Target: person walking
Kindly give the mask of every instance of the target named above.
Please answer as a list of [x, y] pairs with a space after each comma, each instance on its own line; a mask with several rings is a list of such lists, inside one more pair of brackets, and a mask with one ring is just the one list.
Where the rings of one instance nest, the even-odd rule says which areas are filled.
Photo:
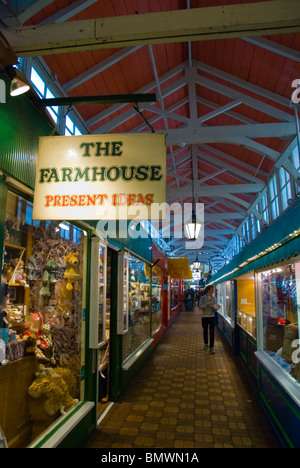
[[189, 287], [186, 292], [185, 295], [185, 299], [186, 309], [187, 311], [191, 311], [193, 307], [192, 308], [193, 300], [192, 291], [190, 287]]
[[199, 308], [202, 313], [202, 322], [205, 346], [204, 349], [210, 348], [211, 354], [215, 354], [214, 348], [215, 332], [215, 322], [216, 300], [213, 295], [214, 291], [214, 285], [210, 285], [205, 288], [205, 293], [200, 299], [199, 304]]

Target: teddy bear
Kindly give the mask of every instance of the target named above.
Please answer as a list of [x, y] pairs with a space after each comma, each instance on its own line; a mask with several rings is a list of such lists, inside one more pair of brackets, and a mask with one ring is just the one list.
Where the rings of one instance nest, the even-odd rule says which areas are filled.
[[79, 278], [79, 271], [78, 267], [79, 263], [79, 258], [78, 260], [79, 253], [77, 252], [73, 252], [71, 253], [65, 257], [65, 263], [66, 261], [67, 268], [64, 274], [64, 277], [67, 281], [66, 289], [69, 291], [72, 291], [75, 283]]
[[66, 411], [76, 404], [79, 401], [73, 397], [76, 390], [76, 382], [75, 377], [70, 370], [61, 368], [46, 368], [42, 365], [40, 365], [36, 374], [36, 378], [28, 390], [28, 394], [33, 398], [37, 399], [43, 396], [45, 397], [45, 402], [44, 406], [46, 413], [50, 416], [55, 416], [60, 411], [61, 414], [66, 414]]
[[5, 280], [8, 284], [10, 282], [13, 272], [13, 267], [11, 263], [9, 263], [4, 265], [4, 274]]
[[41, 348], [43, 347], [39, 347], [40, 343], [41, 343], [41, 339], [37, 337], [37, 334], [29, 331], [30, 332], [25, 332], [23, 336], [24, 348], [24, 354], [25, 356], [30, 355], [35, 355], [38, 362], [43, 362], [48, 364], [52, 363], [53, 365], [55, 362], [54, 358], [50, 358], [46, 357], [44, 353], [44, 349]]
[[36, 335], [33, 333], [28, 332], [23, 335], [23, 340], [25, 343], [25, 347], [24, 349], [25, 355], [30, 355], [35, 353], [36, 349], [36, 341], [37, 343]]

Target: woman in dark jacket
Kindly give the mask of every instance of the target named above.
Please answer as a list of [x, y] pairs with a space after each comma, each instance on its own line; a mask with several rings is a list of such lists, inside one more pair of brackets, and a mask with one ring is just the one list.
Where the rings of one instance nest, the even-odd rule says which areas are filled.
[[[214, 285], [210, 285], [205, 288], [205, 293], [200, 299], [199, 304], [199, 308], [202, 312], [202, 323], [204, 334], [204, 341], [205, 345], [204, 349], [210, 348], [211, 354], [215, 354], [214, 348], [215, 330], [215, 311], [217, 310], [216, 301], [215, 297], [213, 295], [214, 289]], [[209, 335], [210, 341], [208, 346], [208, 328], [209, 330]]]

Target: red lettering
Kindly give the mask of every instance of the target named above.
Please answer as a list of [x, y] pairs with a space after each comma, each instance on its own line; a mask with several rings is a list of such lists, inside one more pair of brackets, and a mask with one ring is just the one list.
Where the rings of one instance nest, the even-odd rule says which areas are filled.
[[50, 203], [52, 203], [54, 199], [54, 197], [49, 195], [44, 197], [46, 198], [46, 203], [45, 205], [46, 207], [50, 207]]
[[61, 196], [54, 196], [54, 202], [53, 206], [61, 206], [60, 204]]
[[78, 205], [81, 206], [85, 206], [85, 195], [79, 195], [79, 201]]
[[153, 192], [152, 194], [147, 194], [145, 198], [146, 202], [146, 206], [147, 204], [148, 206], [152, 204], [153, 202], [154, 196]]
[[127, 204], [127, 195], [125, 194], [119, 194], [119, 206], [123, 206]]
[[99, 201], [98, 205], [103, 205], [104, 201], [104, 199], [108, 199], [108, 196], [105, 194], [99, 194], [98, 196], [97, 194], [97, 199], [101, 198], [100, 199], [100, 203]]
[[112, 202], [113, 206], [118, 206], [118, 196], [117, 194], [113, 194], [112, 197]]
[[70, 199], [69, 195], [64, 195], [62, 198], [62, 205], [63, 207], [68, 206], [69, 206], [69, 197]]
[[72, 196], [71, 197], [70, 202], [70, 206], [74, 207], [75, 206], [77, 205], [77, 197], [78, 196], [74, 195]]
[[87, 206], [91, 206], [89, 205], [95, 206], [96, 204], [96, 198], [98, 198], [98, 196], [94, 195], [93, 196], [87, 195]]
[[145, 204], [144, 199], [142, 194], [138, 194], [137, 197], [136, 203], [139, 204]]
[[134, 204], [136, 196], [136, 194], [129, 194], [128, 197], [128, 201], [127, 205], [130, 206], [133, 204]]

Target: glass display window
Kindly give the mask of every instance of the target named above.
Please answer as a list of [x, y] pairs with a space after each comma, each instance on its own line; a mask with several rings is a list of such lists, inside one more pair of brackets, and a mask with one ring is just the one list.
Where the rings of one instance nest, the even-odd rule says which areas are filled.
[[32, 220], [32, 203], [8, 191], [1, 280], [0, 315], [0, 389], [1, 401], [5, 401], [6, 409], [5, 413], [0, 411], [0, 424], [4, 431], [8, 440], [14, 440], [15, 445], [27, 445], [46, 429], [66, 411], [74, 407], [78, 401], [83, 399], [84, 389], [83, 371], [85, 362], [84, 322], [83, 313], [85, 309], [86, 253], [87, 237], [85, 231], [68, 223], [54, 222], [38, 222]]
[[262, 271], [257, 274], [257, 284], [259, 301], [259, 305], [261, 313], [261, 343], [260, 347], [285, 371], [295, 377], [295, 380], [300, 381], [299, 362], [300, 353], [298, 349], [299, 345], [299, 324], [300, 302], [300, 260], [287, 263]]
[[226, 281], [228, 282], [221, 283], [216, 286], [216, 292], [217, 302], [221, 307], [219, 311], [224, 317], [224, 318], [230, 322], [231, 326], [234, 326], [234, 281]]
[[171, 279], [171, 309], [175, 308], [178, 304], [178, 298], [179, 286], [180, 282], [179, 280]]
[[[103, 338], [102, 342], [106, 342], [109, 337], [109, 330], [106, 325], [107, 325], [106, 300], [106, 289], [107, 285], [106, 276], [107, 252], [106, 247], [100, 244], [99, 251], [99, 317], [101, 317], [103, 322], [99, 331], [99, 336], [101, 336], [101, 331]], [[99, 324], [101, 321], [99, 319]], [[99, 347], [101, 344], [99, 342]]]
[[[98, 345], [98, 418], [102, 415], [106, 408], [110, 397], [110, 341], [111, 297], [113, 292], [112, 289], [112, 251], [107, 246], [102, 244], [99, 241], [97, 251], [99, 253], [98, 272], [99, 293], [98, 295], [99, 311]], [[99, 338], [102, 337], [102, 342]]]
[[167, 307], [167, 314], [168, 322], [170, 321], [171, 315], [171, 279], [169, 275], [167, 278], [167, 302], [168, 300]]
[[237, 289], [237, 321], [239, 325], [251, 335], [256, 339], [256, 312], [255, 289], [255, 280], [253, 271], [241, 276], [236, 279]]
[[123, 296], [124, 308], [120, 308], [128, 328], [123, 335], [123, 361], [133, 354], [150, 336], [150, 267], [143, 261], [131, 255], [124, 255], [123, 278], [124, 278], [123, 287]]
[[107, 288], [107, 247], [103, 244], [101, 244], [99, 239], [96, 237], [92, 239], [91, 266], [91, 291], [90, 308], [91, 312], [90, 323], [90, 348], [99, 348], [104, 345], [105, 345], [109, 336], [109, 331], [106, 326], [107, 318], [106, 308], [107, 304], [107, 296], [106, 292]]
[[152, 336], [158, 331], [162, 324], [162, 309], [163, 311], [162, 302], [162, 270], [158, 267], [154, 267], [152, 270], [152, 302], [151, 300], [152, 308]]

